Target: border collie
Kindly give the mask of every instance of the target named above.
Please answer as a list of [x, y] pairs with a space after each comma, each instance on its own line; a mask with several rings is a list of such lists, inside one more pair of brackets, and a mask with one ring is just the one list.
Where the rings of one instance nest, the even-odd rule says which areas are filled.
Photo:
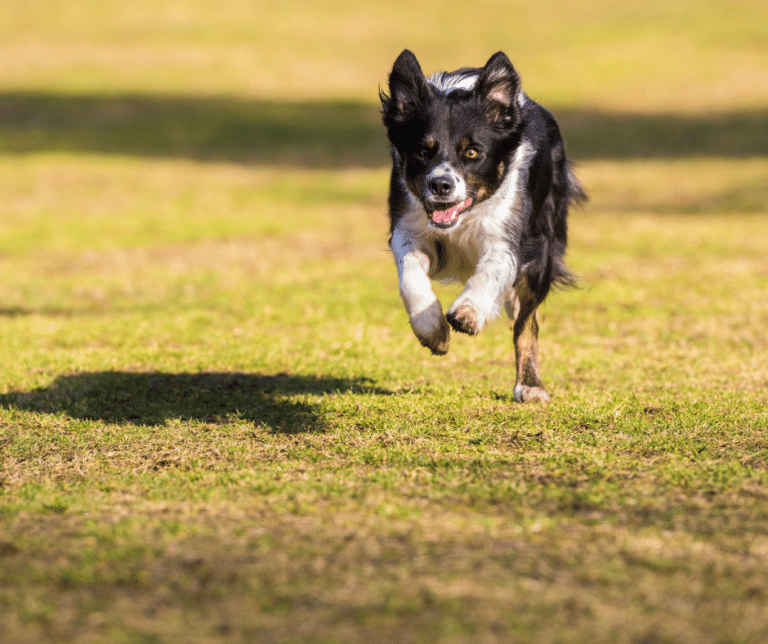
[[[548, 400], [537, 366], [537, 309], [553, 285], [570, 285], [575, 281], [563, 263], [567, 239], [567, 207], [586, 198], [568, 163], [558, 125], [550, 113], [521, 92], [519, 75], [504, 52], [495, 53], [483, 68], [466, 68], [425, 77], [414, 54], [405, 49], [396, 60], [389, 78], [389, 94], [380, 93], [393, 164], [389, 196], [390, 244], [399, 273], [399, 290], [416, 337], [435, 354], [442, 355], [448, 352], [451, 326], [455, 331], [475, 335], [503, 306], [512, 323], [516, 360], [515, 401]], [[444, 315], [430, 280], [460, 280], [466, 286]]]

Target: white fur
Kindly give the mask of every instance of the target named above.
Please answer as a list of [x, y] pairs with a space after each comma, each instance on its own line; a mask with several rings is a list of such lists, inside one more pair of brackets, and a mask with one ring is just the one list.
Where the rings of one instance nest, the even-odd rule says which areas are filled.
[[463, 177], [448, 163], [444, 162], [434, 168], [426, 178], [426, 184], [432, 179], [448, 175], [452, 179], [454, 186], [452, 193], [444, 197], [445, 200], [451, 202], [459, 202], [466, 199], [466, 183]]
[[[470, 91], [474, 89], [479, 79], [479, 74], [447, 73], [441, 73], [439, 72], [434, 74], [427, 80], [432, 86], [446, 95], [453, 91], [460, 90]], [[519, 90], [516, 96], [517, 103], [521, 108], [525, 106], [530, 99], [527, 96], [522, 90]]]
[[[401, 296], [414, 329], [419, 337], [437, 334], [441, 318], [434, 312], [440, 308], [433, 306], [437, 299], [432, 289], [430, 279], [459, 280], [467, 285], [449, 309], [449, 313], [463, 304], [469, 304], [477, 313], [479, 327], [496, 314], [503, 296], [511, 290], [517, 277], [518, 266], [510, 236], [517, 237], [522, 214], [517, 210], [526, 200], [518, 198], [519, 191], [523, 190], [524, 172], [534, 152], [533, 145], [525, 139], [518, 148], [507, 174], [498, 190], [489, 198], [459, 215], [459, 220], [452, 228], [444, 229], [432, 225], [419, 199], [409, 192], [409, 203], [406, 211], [396, 223], [390, 244], [398, 269]], [[445, 250], [445, 266], [438, 267], [437, 246], [438, 239]], [[427, 316], [418, 315], [429, 309], [433, 313]]]
[[429, 83], [442, 92], [446, 94], [456, 90], [465, 90], [469, 91], [473, 89], [477, 83], [479, 76], [478, 74], [471, 74], [441, 73], [437, 72], [427, 79]]
[[[428, 273], [430, 261], [428, 257], [408, 235], [403, 229], [395, 229], [390, 244], [396, 261], [398, 272], [400, 293], [413, 326], [415, 320], [421, 319], [423, 313], [432, 307], [437, 300], [437, 298], [432, 289]], [[425, 335], [429, 335], [430, 328], [420, 329]]]

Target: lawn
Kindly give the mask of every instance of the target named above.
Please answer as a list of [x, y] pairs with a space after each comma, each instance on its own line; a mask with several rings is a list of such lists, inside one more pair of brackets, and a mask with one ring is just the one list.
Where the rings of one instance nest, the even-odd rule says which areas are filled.
[[[763, 1], [576, 3], [445, 2], [441, 12], [427, 5], [309, 1], [298, 7], [269, 2], [40, 0], [0, 6], [0, 447], [0, 641], [21, 644], [433, 643], [758, 644], [768, 641], [768, 120], [768, 6]], [[515, 404], [513, 340], [505, 320], [495, 320], [476, 338], [454, 335], [449, 355], [435, 358], [414, 339], [397, 292], [397, 274], [387, 247], [387, 149], [376, 97], [398, 52], [407, 45], [430, 71], [482, 64], [498, 48], [510, 54], [530, 95], [554, 110], [590, 201], [571, 215], [568, 261], [580, 286], [552, 294], [543, 307], [540, 336], [542, 375], [553, 398], [548, 405]], [[437, 290], [446, 306], [460, 287], [442, 284]]]

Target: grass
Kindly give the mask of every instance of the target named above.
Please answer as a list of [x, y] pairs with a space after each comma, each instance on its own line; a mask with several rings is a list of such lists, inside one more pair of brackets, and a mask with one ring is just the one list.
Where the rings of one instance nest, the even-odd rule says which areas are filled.
[[[0, 640], [17, 643], [436, 642], [756, 643], [768, 640], [768, 366], [768, 290], [765, 107], [764, 2], [609, 5], [602, 1], [504, 9], [516, 29], [496, 19], [499, 3], [478, 2], [462, 43], [450, 18], [419, 7], [306, 3], [301, 13], [266, 4], [269, 20], [247, 20], [240, 1], [107, 4], [95, 0], [81, 3], [6, 3], [0, 11], [0, 54], [17, 64], [0, 66], [0, 384]], [[546, 406], [516, 405], [511, 394], [514, 358], [508, 326], [499, 319], [475, 339], [455, 336], [450, 354], [434, 359], [413, 338], [397, 294], [396, 273], [386, 247], [386, 148], [378, 121], [376, 92], [400, 47], [413, 47], [428, 69], [483, 62], [496, 48], [508, 49], [533, 95], [554, 106], [591, 201], [572, 215], [569, 265], [580, 277], [580, 288], [554, 294], [544, 307], [541, 334], [542, 370], [554, 401]], [[458, 290], [449, 285], [438, 288], [445, 305]]]

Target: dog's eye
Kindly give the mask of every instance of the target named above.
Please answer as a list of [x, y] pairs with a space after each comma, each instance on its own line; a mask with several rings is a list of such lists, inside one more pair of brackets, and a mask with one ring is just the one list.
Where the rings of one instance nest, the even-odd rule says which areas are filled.
[[416, 151], [416, 156], [423, 160], [428, 160], [431, 155], [431, 149], [426, 146], [420, 146]]
[[468, 148], [464, 153], [464, 158], [468, 160], [473, 160], [477, 159], [480, 155], [479, 151], [473, 148]]

